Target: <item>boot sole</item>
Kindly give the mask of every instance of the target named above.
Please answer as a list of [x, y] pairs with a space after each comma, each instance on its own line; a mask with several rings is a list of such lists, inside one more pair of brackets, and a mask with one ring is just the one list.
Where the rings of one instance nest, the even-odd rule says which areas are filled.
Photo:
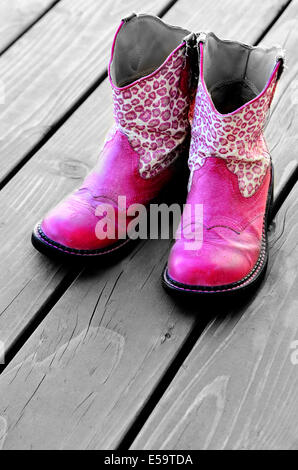
[[105, 249], [85, 250], [81, 250], [68, 247], [58, 243], [50, 239], [46, 235], [42, 230], [40, 224], [37, 224], [34, 229], [32, 233], [31, 240], [32, 244], [38, 251], [47, 256], [53, 258], [61, 258], [70, 260], [79, 259], [84, 259], [97, 257], [101, 257], [111, 255], [132, 244], [134, 240], [128, 239], [122, 240], [110, 246]]
[[162, 285], [169, 291], [182, 294], [192, 295], [227, 295], [232, 293], [248, 291], [257, 287], [261, 282], [265, 275], [268, 263], [268, 233], [270, 214], [272, 209], [273, 199], [273, 166], [271, 163], [271, 179], [269, 188], [263, 225], [262, 243], [259, 257], [257, 262], [249, 274], [239, 281], [221, 286], [197, 286], [184, 284], [176, 281], [169, 276], [167, 266], [165, 266], [162, 276]]

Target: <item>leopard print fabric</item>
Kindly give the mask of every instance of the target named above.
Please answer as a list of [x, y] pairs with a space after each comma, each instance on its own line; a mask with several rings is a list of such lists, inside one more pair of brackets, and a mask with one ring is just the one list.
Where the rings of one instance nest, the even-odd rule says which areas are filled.
[[181, 45], [175, 52], [171, 54], [163, 65], [150, 75], [141, 79], [134, 83], [121, 89], [113, 86], [114, 114], [116, 125], [128, 138], [133, 149], [140, 157], [139, 171], [143, 178], [151, 178], [168, 166], [179, 156], [180, 150], [189, 130], [188, 113], [189, 104], [188, 81], [188, 69], [185, 58], [185, 46]]
[[235, 112], [227, 115], [221, 114], [215, 109], [207, 90], [200, 79], [197, 91], [192, 122], [192, 135], [190, 148], [189, 167], [191, 172], [202, 167], [207, 157], [218, 157], [226, 160], [227, 168], [238, 177], [240, 193], [245, 197], [250, 197], [256, 192], [262, 183], [270, 163], [270, 156], [263, 135], [263, 131], [267, 120], [277, 81], [277, 72], [274, 77], [268, 85], [266, 90], [255, 99]]

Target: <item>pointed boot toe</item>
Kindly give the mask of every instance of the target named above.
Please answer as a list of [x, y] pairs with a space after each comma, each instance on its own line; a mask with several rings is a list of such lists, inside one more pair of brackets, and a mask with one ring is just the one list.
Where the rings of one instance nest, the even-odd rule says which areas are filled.
[[[95, 202], [88, 191], [78, 191], [68, 197], [46, 215], [42, 222], [37, 224], [33, 231], [32, 238], [33, 244], [41, 251], [46, 254], [52, 254], [81, 257], [86, 256], [92, 257], [110, 252], [114, 248], [119, 247], [127, 242], [127, 240], [121, 240], [114, 237], [106, 237], [100, 240], [96, 233], [96, 228], [97, 224], [100, 219], [96, 214], [95, 210], [96, 206], [98, 211], [99, 201]], [[101, 212], [104, 213], [107, 203], [114, 209], [117, 215], [117, 208], [113, 201], [105, 201]]]
[[255, 235], [247, 231], [240, 234], [234, 232], [230, 235], [230, 230], [224, 227], [213, 228], [212, 233], [205, 231], [204, 242], [201, 249], [198, 249], [194, 241], [194, 249], [191, 249], [191, 243], [181, 240], [176, 242], [170, 254], [167, 267], [164, 274], [167, 283], [173, 287], [186, 291], [212, 293], [227, 291], [231, 291], [247, 281], [255, 270], [255, 266], [266, 261], [266, 253], [264, 249], [259, 254], [259, 244]]

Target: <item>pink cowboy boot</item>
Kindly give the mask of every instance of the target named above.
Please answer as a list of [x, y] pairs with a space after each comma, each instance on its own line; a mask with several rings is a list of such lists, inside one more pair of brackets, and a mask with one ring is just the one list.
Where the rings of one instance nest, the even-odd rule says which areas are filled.
[[[182, 216], [181, 230], [177, 234], [177, 239], [171, 251], [163, 279], [166, 286], [176, 291], [207, 294], [233, 292], [254, 285], [265, 271], [268, 259], [267, 224], [273, 190], [272, 165], [263, 134], [277, 82], [283, 70], [282, 51], [276, 48], [266, 49], [218, 39], [213, 33], [198, 35], [198, 50], [200, 74], [193, 114], [189, 163], [191, 173], [186, 207]], [[201, 209], [196, 217], [194, 207]]]
[[[36, 226], [32, 235], [32, 243], [40, 251], [50, 255], [59, 254], [75, 257], [89, 257], [102, 256], [115, 251], [127, 243], [126, 229], [133, 216], [127, 217], [124, 228], [117, 219], [133, 204], [137, 203], [146, 206], [157, 197], [173, 178], [183, 160], [180, 156], [185, 153], [189, 132], [188, 111], [190, 99], [190, 68], [186, 53], [187, 46], [193, 37], [188, 31], [181, 28], [168, 25], [155, 16], [134, 14], [121, 22], [114, 39], [109, 67], [109, 77], [113, 93], [115, 125], [107, 138], [96, 167], [87, 177], [80, 188], [69, 196], [47, 214], [43, 221]], [[99, 237], [96, 228], [105, 210], [107, 203], [115, 212], [115, 233], [105, 238]], [[118, 196], [125, 196], [126, 200], [119, 208]]]

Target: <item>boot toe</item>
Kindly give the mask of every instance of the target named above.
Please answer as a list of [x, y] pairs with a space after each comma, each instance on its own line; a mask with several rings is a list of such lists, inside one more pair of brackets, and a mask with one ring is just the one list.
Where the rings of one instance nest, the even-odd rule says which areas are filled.
[[176, 242], [170, 254], [168, 265], [168, 275], [174, 281], [182, 285], [198, 287], [208, 287], [215, 288], [219, 286], [225, 286], [240, 282], [248, 276], [254, 267], [258, 259], [259, 249], [256, 243], [241, 243], [239, 239], [238, 243], [224, 243], [218, 244], [205, 242], [200, 250], [186, 250], [183, 241]]
[[48, 243], [61, 249], [62, 248], [78, 250], [97, 250], [104, 249], [113, 244], [118, 240], [109, 238], [99, 239], [96, 233], [96, 228], [99, 218], [95, 214], [95, 210], [92, 206], [86, 199], [72, 195], [49, 212], [40, 225], [41, 232], [46, 238]]

